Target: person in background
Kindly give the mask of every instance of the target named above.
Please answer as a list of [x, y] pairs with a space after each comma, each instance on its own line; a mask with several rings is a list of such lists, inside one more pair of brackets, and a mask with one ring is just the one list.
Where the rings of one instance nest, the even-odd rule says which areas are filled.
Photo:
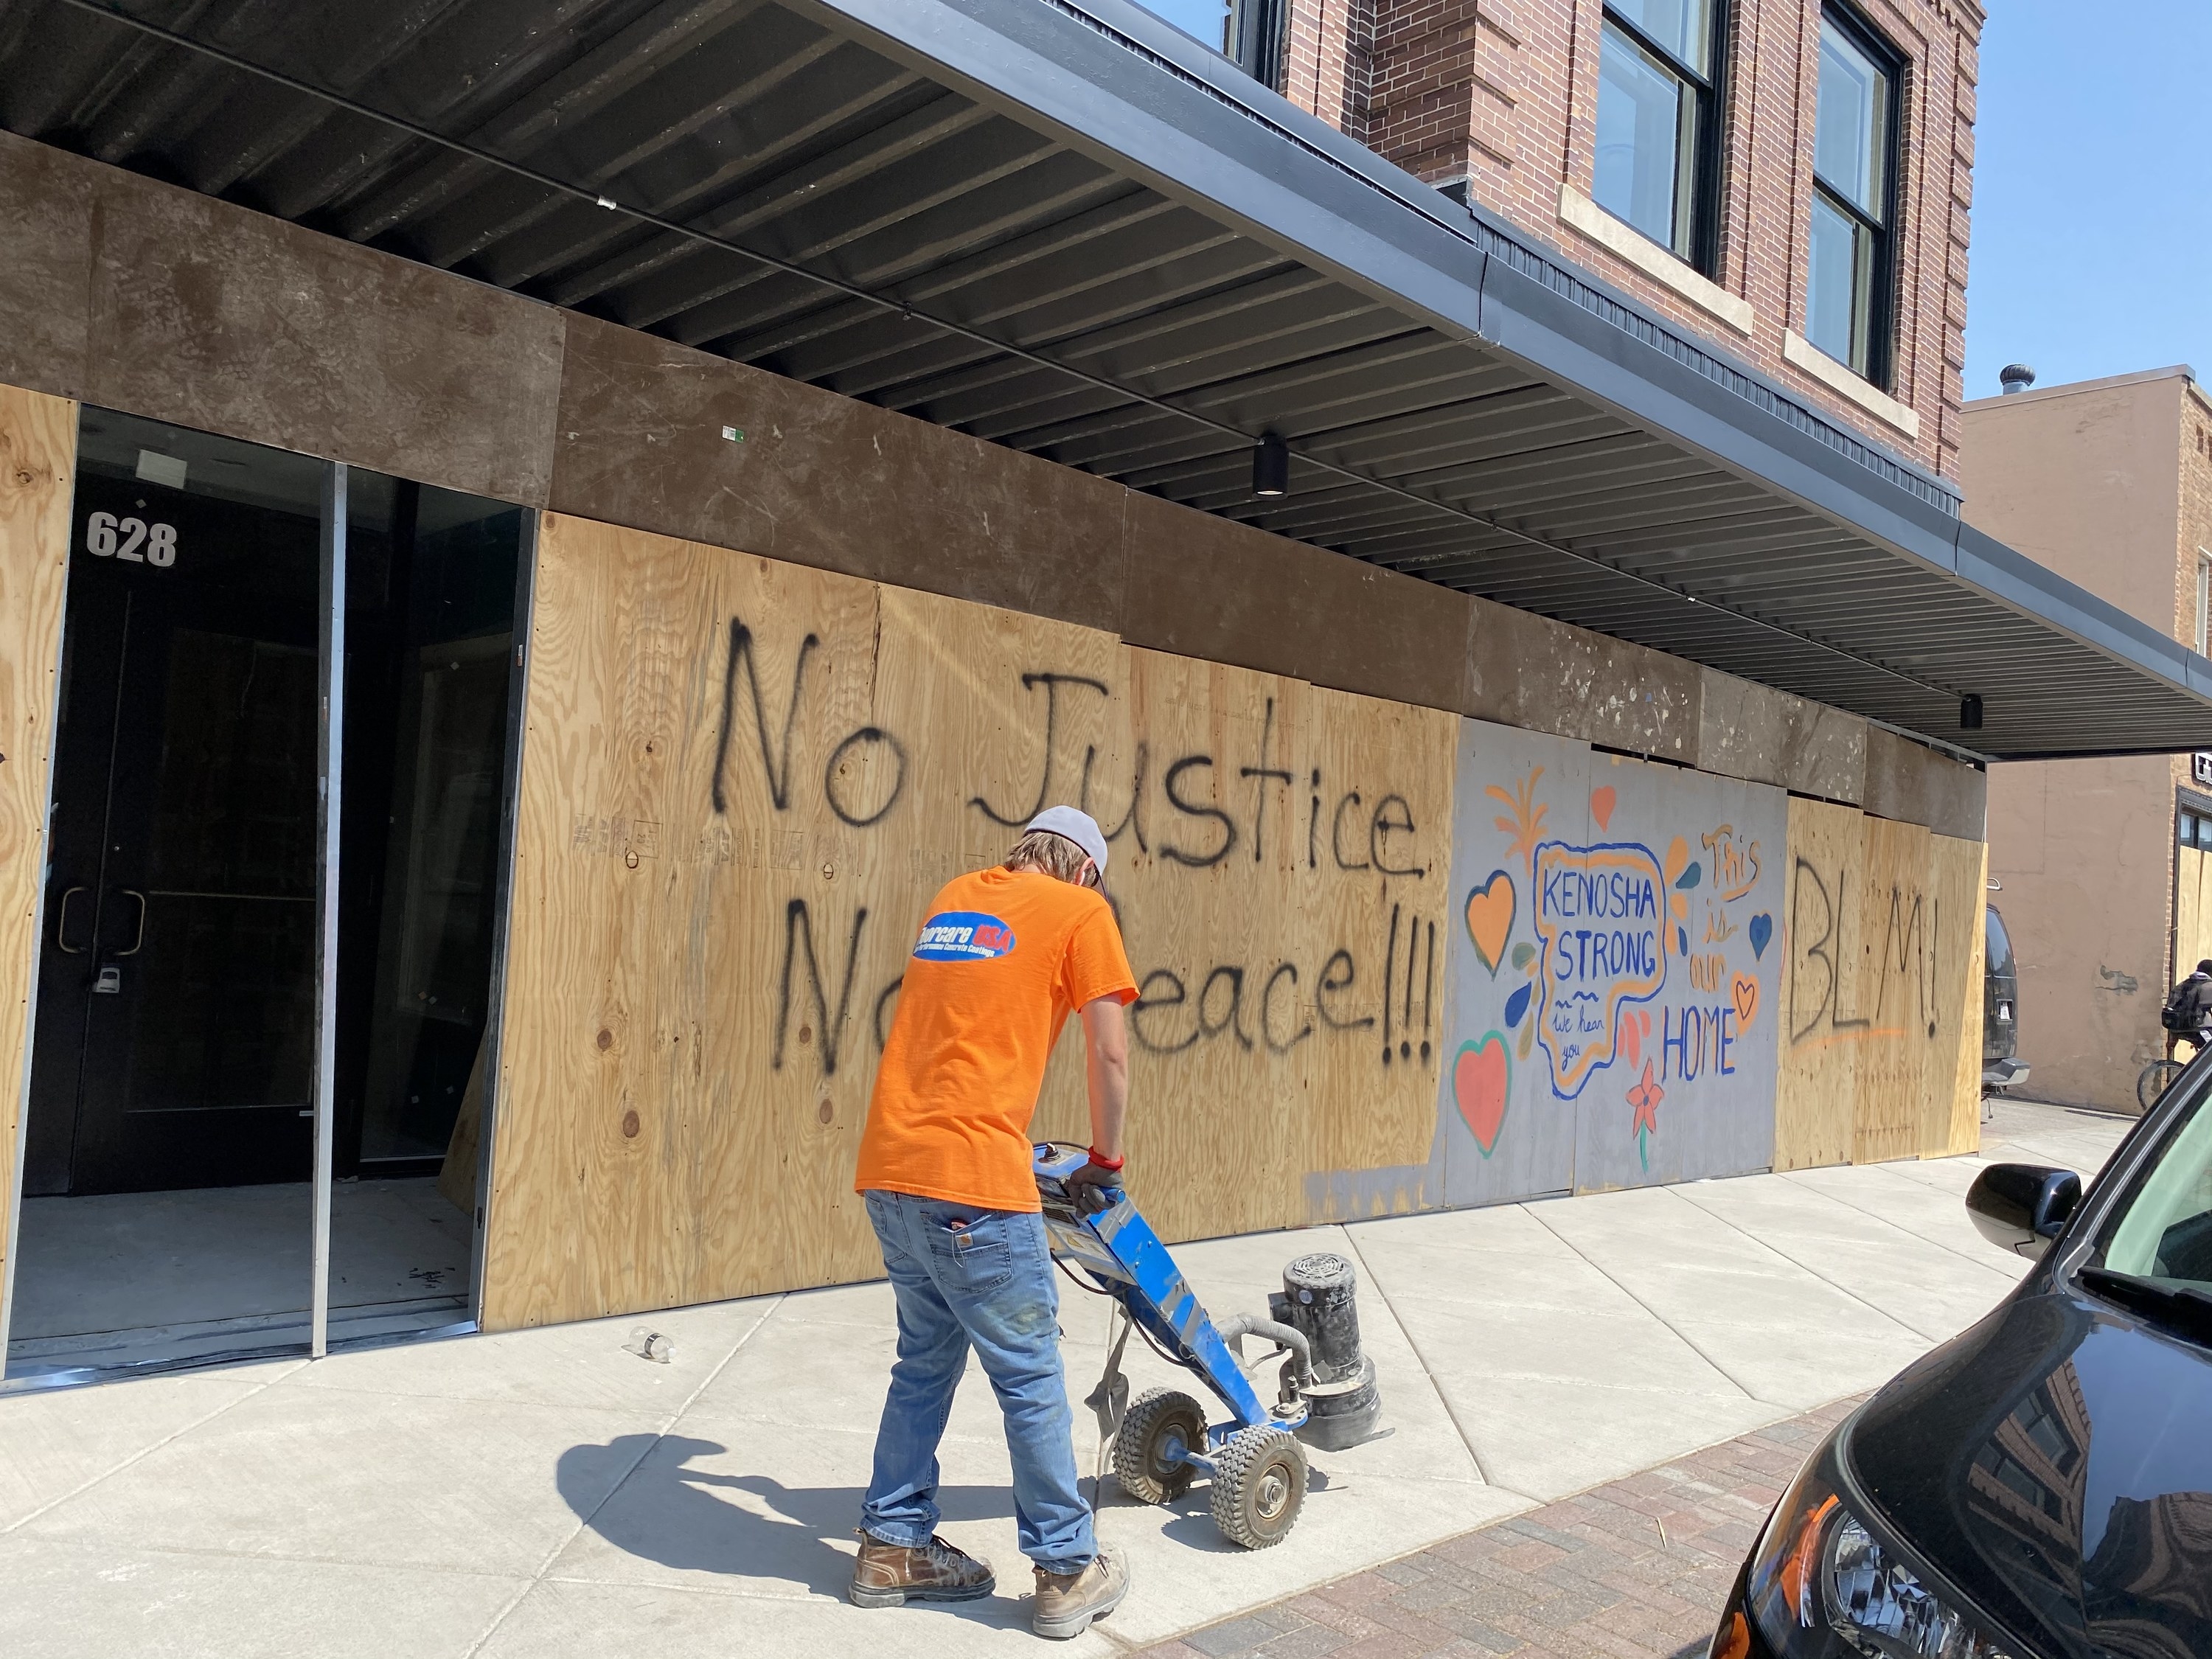
[[2172, 988], [2161, 1011], [2161, 1024], [2169, 1033], [2201, 1050], [2212, 1042], [2212, 958], [2198, 962], [2195, 969]]
[[919, 929], [875, 1083], [855, 1175], [896, 1297], [898, 1348], [878, 1434], [849, 1600], [863, 1607], [982, 1598], [996, 1587], [990, 1567], [937, 1537], [938, 1445], [971, 1348], [1000, 1401], [1011, 1458], [1020, 1549], [1034, 1564], [1033, 1631], [1043, 1637], [1070, 1639], [1120, 1605], [1131, 1581], [1126, 1558], [1099, 1545], [1079, 1483], [1057, 1332], [1058, 1288], [1033, 1176], [1029, 1127], [1050, 1053], [1071, 1011], [1079, 1013], [1085, 1041], [1092, 1142], [1075, 1184], [1118, 1183], [1128, 1080], [1124, 1007], [1138, 995], [1112, 910], [1100, 891], [1109, 849], [1097, 823], [1084, 812], [1060, 805], [1036, 815], [1001, 866], [957, 878], [939, 891]]

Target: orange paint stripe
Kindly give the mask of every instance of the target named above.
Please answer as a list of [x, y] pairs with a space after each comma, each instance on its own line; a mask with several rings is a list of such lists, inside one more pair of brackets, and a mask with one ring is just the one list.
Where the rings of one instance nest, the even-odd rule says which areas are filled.
[[1836, 1033], [1826, 1037], [1793, 1043], [1793, 1048], [1809, 1047], [1821, 1048], [1839, 1044], [1876, 1039], [1899, 1038], [1908, 1035], [1905, 1028], [1879, 1028], [1862, 1030]]

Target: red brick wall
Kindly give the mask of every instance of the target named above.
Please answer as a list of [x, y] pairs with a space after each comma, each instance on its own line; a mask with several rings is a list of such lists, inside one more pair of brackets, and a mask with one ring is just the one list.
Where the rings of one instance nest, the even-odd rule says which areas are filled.
[[1432, 184], [1467, 180], [1471, 198], [1595, 269], [1678, 324], [1749, 358], [1831, 415], [1947, 476], [1955, 476], [1960, 405], [1977, 45], [1984, 15], [1977, 0], [1863, 0], [1863, 15], [1905, 56], [1894, 363], [1888, 392], [1918, 416], [1917, 441], [1784, 361], [1784, 330], [1802, 332], [1820, 0], [1734, 0], [1723, 141], [1725, 164], [1718, 284], [1753, 307], [1748, 338], [1559, 218], [1561, 183], [1588, 195], [1592, 181], [1600, 0], [1291, 0], [1285, 92], [1293, 100]]

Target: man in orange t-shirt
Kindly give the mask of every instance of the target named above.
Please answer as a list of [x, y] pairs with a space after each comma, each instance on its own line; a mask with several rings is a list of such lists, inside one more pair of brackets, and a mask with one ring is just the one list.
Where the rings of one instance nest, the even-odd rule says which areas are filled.
[[969, 1349], [975, 1350], [1001, 1405], [1012, 1463], [1020, 1547], [1036, 1566], [1035, 1632], [1069, 1638], [1116, 1607], [1128, 1587], [1127, 1560], [1098, 1547], [1079, 1484], [1057, 1335], [1057, 1287], [1034, 1179], [1029, 1127], [1048, 1057], [1071, 1011], [1079, 1012], [1086, 1042], [1091, 1159], [1076, 1182], [1116, 1182], [1128, 1078], [1123, 1007], [1138, 994], [1111, 909], [1099, 890], [1109, 849], [1096, 822], [1073, 807], [1053, 806], [1034, 818], [1003, 865], [957, 878], [939, 892], [918, 932], [878, 1073], [855, 1174], [896, 1293], [900, 1335], [863, 1510], [862, 1540], [848, 1598], [861, 1607], [975, 1599], [995, 1588], [990, 1568], [936, 1537], [937, 1449]]

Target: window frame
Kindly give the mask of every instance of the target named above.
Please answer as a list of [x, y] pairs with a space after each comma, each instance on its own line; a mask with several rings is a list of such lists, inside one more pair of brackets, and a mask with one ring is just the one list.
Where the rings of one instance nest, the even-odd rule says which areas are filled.
[[[1867, 367], [1862, 371], [1846, 358], [1835, 360], [1884, 392], [1893, 392], [1898, 319], [1896, 270], [1901, 241], [1899, 222], [1906, 76], [1911, 60], [1853, 9], [1835, 0], [1825, 0], [1817, 15], [1820, 27], [1832, 27], [1869, 59], [1886, 78], [1887, 98], [1881, 156], [1883, 171], [1881, 222], [1876, 224], [1854, 200], [1821, 179], [1817, 164], [1817, 137], [1814, 141], [1807, 240], [1808, 253], [1805, 284], [1806, 338], [1828, 356], [1810, 335], [1810, 209], [1822, 203], [1872, 235], [1875, 251], [1869, 264]], [[1819, 56], [1816, 33], [1814, 85], [1814, 131], [1817, 135], [1819, 118]]]
[[1279, 94], [1283, 92], [1288, 58], [1289, 0], [1229, 0], [1224, 21], [1223, 54], [1253, 78]]
[[[1613, 0], [1602, 0], [1600, 28], [1613, 27], [1681, 81], [1698, 99], [1694, 138], [1694, 172], [1690, 188], [1688, 254], [1650, 237], [1638, 227], [1598, 203], [1602, 211], [1711, 280], [1719, 280], [1723, 151], [1726, 138], [1724, 112], [1729, 89], [1734, 0], [1711, 0], [1710, 74], [1698, 71], [1618, 10]], [[1601, 82], [1591, 106], [1594, 120], [1597, 98], [1603, 96]]]

